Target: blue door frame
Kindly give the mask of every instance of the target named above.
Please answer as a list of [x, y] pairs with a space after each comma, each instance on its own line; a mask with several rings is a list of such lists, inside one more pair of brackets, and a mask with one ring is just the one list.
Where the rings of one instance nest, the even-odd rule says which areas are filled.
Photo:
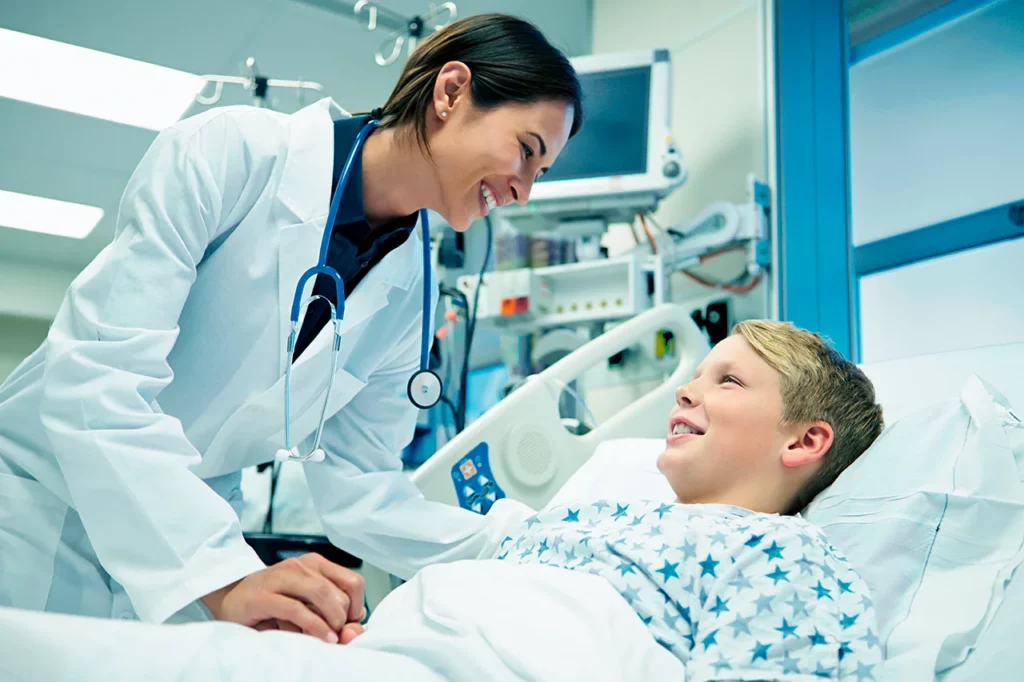
[[857, 347], [854, 319], [848, 149], [848, 45], [846, 0], [775, 0], [774, 5], [775, 82], [777, 157], [775, 206], [779, 238], [776, 274], [779, 278], [779, 317], [826, 336], [845, 357], [853, 359]]

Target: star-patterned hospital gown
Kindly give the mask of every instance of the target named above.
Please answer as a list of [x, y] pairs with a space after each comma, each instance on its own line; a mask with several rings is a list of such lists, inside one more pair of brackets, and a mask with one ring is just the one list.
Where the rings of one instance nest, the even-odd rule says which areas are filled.
[[630, 500], [560, 505], [531, 516], [503, 541], [495, 558], [511, 562], [555, 565], [572, 571], [583, 571], [606, 578], [632, 607], [655, 638], [685, 664], [688, 680], [834, 679], [863, 681], [876, 680], [882, 656], [872, 604], [865, 584], [819, 530], [799, 517], [768, 515], [726, 505], [688, 505]]

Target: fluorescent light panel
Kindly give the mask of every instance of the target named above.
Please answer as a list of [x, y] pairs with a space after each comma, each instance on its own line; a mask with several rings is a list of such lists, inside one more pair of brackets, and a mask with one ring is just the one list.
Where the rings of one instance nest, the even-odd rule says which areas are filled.
[[103, 210], [96, 207], [0, 190], [0, 226], [78, 239], [82, 239], [92, 231], [104, 214]]
[[204, 84], [204, 79], [193, 74], [18, 32], [0, 28], [0, 63], [11, 67], [0, 69], [0, 96], [147, 129], [160, 130], [180, 119]]

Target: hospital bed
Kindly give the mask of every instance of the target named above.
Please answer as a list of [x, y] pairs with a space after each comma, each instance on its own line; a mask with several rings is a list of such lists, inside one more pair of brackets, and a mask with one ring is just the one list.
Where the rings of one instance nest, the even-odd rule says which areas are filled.
[[[861, 366], [875, 386], [888, 429], [870, 451], [803, 512], [807, 519], [821, 526], [862, 573], [877, 596], [880, 625], [889, 651], [886, 679], [959, 681], [981, 679], [1017, 679], [1024, 668], [1024, 650], [1017, 641], [1019, 616], [1024, 605], [1024, 453], [1024, 342], [958, 350]], [[426, 497], [484, 512], [496, 497], [510, 496], [537, 508], [569, 499], [632, 496], [671, 500], [675, 496], [656, 468], [676, 387], [685, 382], [708, 350], [703, 338], [683, 308], [668, 303], [642, 314], [585, 345], [527, 383], [444, 447], [412, 476]], [[558, 415], [559, 393], [585, 370], [662, 329], [670, 329], [677, 345], [678, 365], [660, 386], [581, 437], [567, 431]]]
[[[1024, 343], [968, 349], [865, 366], [885, 411], [887, 429], [873, 447], [803, 512], [808, 519], [824, 528], [832, 543], [860, 569], [874, 595], [889, 661], [873, 679], [954, 682], [1018, 679], [1024, 667], [1024, 647], [1019, 646], [1019, 614], [1024, 608], [1024, 579], [1019, 568], [1024, 561], [1024, 429], [1011, 406], [1024, 407]], [[579, 349], [519, 389], [456, 438], [412, 477], [427, 497], [449, 503], [484, 507], [504, 493], [536, 508], [579, 497], [634, 496], [671, 500], [672, 492], [655, 468], [674, 391], [708, 350], [683, 308], [669, 305], [656, 308], [621, 325]], [[205, 624], [205, 641], [195, 630], [175, 631], [174, 639], [200, 666], [205, 652], [209, 680], [298, 679], [358, 679], [359, 671], [390, 664], [375, 650], [349, 656], [303, 637], [278, 633], [273, 640], [223, 624]], [[558, 414], [558, 395], [587, 367], [666, 328], [672, 332], [679, 365], [659, 387], [583, 436], [568, 432]], [[92, 680], [88, 671], [109, 672], [111, 658], [137, 640], [140, 649], [171, 639], [169, 627], [122, 623], [83, 624], [47, 614], [19, 614], [0, 611], [0, 641], [19, 631], [18, 646], [36, 656], [77, 663], [77, 679]], [[151, 682], [190, 678], [150, 675]], [[179, 665], [165, 655], [157, 658], [163, 666]], [[271, 662], [265, 654], [269, 646], [276, 652]], [[285, 666], [291, 655], [295, 669]]]

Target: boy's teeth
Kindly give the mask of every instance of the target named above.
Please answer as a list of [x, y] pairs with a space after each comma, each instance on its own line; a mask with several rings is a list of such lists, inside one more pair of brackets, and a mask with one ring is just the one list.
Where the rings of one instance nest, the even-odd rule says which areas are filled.
[[698, 433], [696, 430], [683, 423], [679, 423], [674, 426], [673, 431], [673, 435], [678, 435], [690, 433], [690, 434], [694, 434]]

